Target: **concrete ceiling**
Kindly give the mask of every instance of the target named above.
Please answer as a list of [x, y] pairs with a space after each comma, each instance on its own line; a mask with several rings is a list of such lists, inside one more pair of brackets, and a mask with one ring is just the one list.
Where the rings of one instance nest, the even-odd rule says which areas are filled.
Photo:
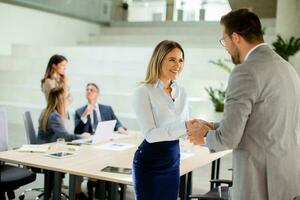
[[228, 0], [229, 3], [232, 9], [233, 10], [241, 8], [249, 8], [259, 16], [259, 17], [264, 18], [275, 18], [276, 16], [276, 14], [277, 0]]

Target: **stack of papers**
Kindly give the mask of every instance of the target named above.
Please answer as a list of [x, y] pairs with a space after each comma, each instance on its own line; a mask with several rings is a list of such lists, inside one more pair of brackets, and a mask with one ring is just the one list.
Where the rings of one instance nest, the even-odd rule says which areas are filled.
[[136, 145], [126, 143], [122, 143], [110, 142], [112, 143], [108, 143], [95, 147], [97, 148], [107, 150], [117, 151], [121, 151], [129, 149], [135, 147]]
[[116, 139], [129, 138], [130, 136], [126, 134], [113, 133], [112, 135], [112, 139]]
[[18, 149], [18, 151], [25, 152], [45, 152], [49, 150], [50, 148], [50, 146], [48, 145], [31, 145], [26, 144], [22, 145], [22, 147]]

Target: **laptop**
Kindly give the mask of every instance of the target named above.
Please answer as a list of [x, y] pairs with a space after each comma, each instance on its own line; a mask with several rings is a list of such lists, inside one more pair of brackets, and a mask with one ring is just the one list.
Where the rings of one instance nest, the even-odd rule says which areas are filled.
[[110, 120], [108, 121], [102, 121], [98, 123], [95, 133], [91, 138], [85, 139], [74, 140], [69, 144], [93, 144], [107, 142], [111, 139], [112, 139], [115, 125], [116, 125], [116, 120]]

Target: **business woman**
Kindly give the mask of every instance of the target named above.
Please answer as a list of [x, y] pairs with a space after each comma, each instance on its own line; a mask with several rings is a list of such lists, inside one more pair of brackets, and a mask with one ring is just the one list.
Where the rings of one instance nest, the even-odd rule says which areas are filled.
[[[90, 137], [90, 133], [84, 133], [80, 135], [76, 135], [68, 133], [65, 126], [66, 117], [67, 101], [67, 96], [64, 87], [57, 87], [50, 90], [48, 97], [47, 106], [45, 110], [42, 113], [39, 120], [39, 125], [37, 141], [40, 144], [55, 142], [59, 138], [64, 138], [67, 142], [75, 139], [86, 138]], [[88, 199], [85, 195], [81, 190], [81, 186], [82, 178], [78, 178], [76, 185], [76, 199], [81, 200], [86, 200]]]
[[185, 90], [176, 83], [176, 80], [183, 68], [184, 58], [184, 52], [181, 46], [177, 42], [165, 40], [159, 43], [156, 47], [149, 62], [145, 80], [142, 83], [134, 92], [134, 108], [138, 122], [145, 138], [135, 153], [133, 163], [133, 181], [136, 198], [136, 200], [176, 200], [178, 196], [179, 184], [179, 166], [180, 160], [179, 137], [186, 135], [186, 128], [185, 121], [189, 119], [187, 96]]
[[66, 129], [64, 124], [67, 117], [67, 111], [66, 113], [67, 105], [67, 99], [65, 89], [64, 87], [57, 87], [50, 90], [49, 94], [46, 108], [41, 114], [39, 122], [38, 139], [38, 143], [46, 143], [55, 142], [59, 138], [63, 138], [67, 141], [72, 141], [72, 140], [90, 136], [90, 134], [86, 133], [82, 135], [76, 135], [68, 133]]
[[53, 55], [50, 59], [47, 66], [43, 79], [41, 80], [41, 84], [42, 90], [45, 95], [46, 101], [47, 101], [50, 91], [54, 88], [60, 87], [64, 87], [68, 98], [70, 98], [69, 92], [68, 79], [65, 73], [66, 66], [68, 62], [68, 61], [65, 56], [59, 55]]

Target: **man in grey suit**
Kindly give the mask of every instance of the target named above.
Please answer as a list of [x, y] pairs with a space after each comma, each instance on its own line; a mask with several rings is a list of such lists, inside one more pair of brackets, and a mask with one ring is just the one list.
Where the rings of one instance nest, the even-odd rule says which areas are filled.
[[226, 93], [225, 109], [222, 121], [214, 126], [213, 130], [208, 130], [208, 126], [202, 122], [194, 120], [187, 124], [187, 128], [192, 130], [188, 133], [190, 141], [196, 144], [202, 144], [206, 135], [206, 144], [212, 152], [233, 149], [233, 185], [232, 200], [288, 200], [300, 195], [300, 174], [299, 170], [300, 150], [300, 82], [298, 75], [292, 66], [273, 51], [264, 41], [259, 18], [253, 13], [246, 9], [241, 9], [230, 12], [221, 18], [222, 36], [221, 43], [232, 57], [232, 61], [237, 65], [230, 75]]

